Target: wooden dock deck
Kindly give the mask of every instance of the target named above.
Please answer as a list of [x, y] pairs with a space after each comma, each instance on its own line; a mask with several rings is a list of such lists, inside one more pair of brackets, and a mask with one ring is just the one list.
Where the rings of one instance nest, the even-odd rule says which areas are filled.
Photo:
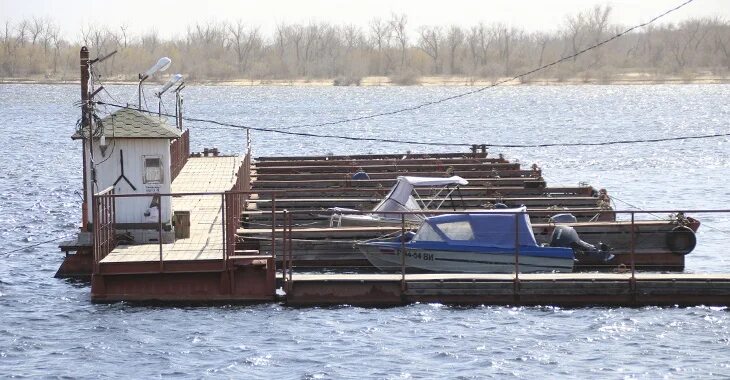
[[[222, 204], [220, 196], [202, 195], [171, 197], [173, 210], [185, 210], [191, 213], [190, 238], [176, 239], [174, 243], [162, 244], [163, 261], [184, 260], [223, 260]], [[236, 175], [242, 162], [241, 157], [191, 157], [172, 183], [172, 193], [219, 193], [230, 189], [236, 181]], [[118, 245], [101, 263], [160, 261], [160, 245], [156, 242], [149, 244], [127, 245]], [[171, 200], [163, 198], [163, 202]]]

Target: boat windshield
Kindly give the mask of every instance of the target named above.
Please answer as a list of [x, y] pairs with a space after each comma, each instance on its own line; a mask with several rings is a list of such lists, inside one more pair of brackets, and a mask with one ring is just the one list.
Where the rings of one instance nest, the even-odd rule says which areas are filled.
[[415, 241], [444, 241], [435, 229], [428, 223], [423, 223], [412, 240]]
[[474, 240], [474, 234], [471, 223], [467, 219], [462, 221], [458, 221], [441, 223], [437, 224], [438, 229], [439, 229], [446, 235], [448, 239], [453, 240], [457, 240], [461, 241], [468, 240]]

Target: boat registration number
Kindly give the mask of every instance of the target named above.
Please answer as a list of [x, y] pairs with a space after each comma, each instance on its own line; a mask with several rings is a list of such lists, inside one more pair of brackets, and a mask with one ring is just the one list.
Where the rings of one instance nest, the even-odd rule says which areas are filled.
[[434, 259], [434, 254], [432, 253], [427, 253], [419, 251], [409, 251], [411, 250], [407, 251], [406, 256], [411, 258], [418, 259], [426, 261], [433, 261]]

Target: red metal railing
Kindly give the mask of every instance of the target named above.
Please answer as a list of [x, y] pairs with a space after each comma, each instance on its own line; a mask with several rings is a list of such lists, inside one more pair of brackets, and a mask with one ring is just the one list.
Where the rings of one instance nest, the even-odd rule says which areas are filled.
[[247, 129], [247, 140], [246, 153], [242, 163], [236, 175], [236, 181], [229, 191], [225, 192], [223, 196], [224, 211], [223, 211], [225, 223], [224, 230], [224, 237], [225, 245], [224, 254], [228, 257], [234, 255], [237, 241], [237, 230], [242, 224], [242, 213], [246, 208], [251, 188], [250, 172], [251, 168], [251, 144], [250, 135]]
[[93, 195], [93, 243], [94, 265], [94, 273], [98, 273], [98, 268], [99, 262], [105, 258], [116, 246], [115, 227], [114, 229], [115, 219], [115, 205], [114, 188], [110, 187]]
[[182, 134], [181, 137], [174, 141], [170, 144], [171, 166], [171, 180], [174, 180], [180, 172], [186, 163], [190, 155], [189, 130], [185, 130]]
[[[636, 215], [654, 215], [662, 213], [675, 214], [730, 213], [730, 210], [645, 210], [640, 211], [630, 210], [614, 210], [598, 211], [627, 215], [628, 231], [624, 232], [629, 240], [628, 250], [629, 256], [628, 265], [622, 265], [608, 264], [618, 272], [628, 274], [627, 278], [632, 290], [635, 291], [636, 277], [637, 270], [636, 265], [637, 234], [641, 233], [640, 227], [637, 223]], [[295, 270], [292, 226], [294, 226], [293, 218], [297, 214], [311, 214], [320, 210], [282, 210], [284, 218], [283, 223], [277, 226], [281, 232], [278, 238], [282, 245], [281, 252], [277, 252], [273, 244], [273, 236], [277, 236], [272, 229], [272, 254], [281, 259], [282, 269], [282, 277], [285, 289], [290, 289], [293, 285], [293, 274]], [[378, 212], [377, 214], [388, 215], [392, 218], [398, 217], [402, 221], [396, 225], [400, 231], [401, 240], [400, 259], [400, 265], [391, 269], [401, 276], [401, 286], [403, 291], [407, 290], [407, 276], [409, 267], [405, 263], [405, 254], [407, 250], [403, 237], [407, 231], [413, 230], [413, 226], [407, 226], [404, 216], [416, 214], [430, 216], [444, 214], [457, 214], [488, 213], [488, 209], [483, 211], [438, 211], [404, 212], [395, 211], [389, 212]], [[519, 219], [515, 217], [515, 248], [513, 261], [514, 269], [512, 276], [515, 294], [519, 294], [521, 277], [520, 260], [520, 238]], [[548, 210], [528, 212], [521, 211], [507, 212], [518, 216], [532, 213], [539, 214], [556, 213]], [[372, 211], [343, 211], [343, 213], [357, 215], [372, 214]], [[667, 221], [678, 226], [686, 226], [681, 220]], [[347, 270], [351, 270], [356, 268], [348, 266], [343, 268]], [[273, 207], [271, 211], [274, 215], [278, 212]], [[305, 266], [305, 271], [312, 269]], [[276, 220], [272, 219], [273, 224], [276, 225]], [[297, 190], [291, 190], [288, 192], [297, 192]]]

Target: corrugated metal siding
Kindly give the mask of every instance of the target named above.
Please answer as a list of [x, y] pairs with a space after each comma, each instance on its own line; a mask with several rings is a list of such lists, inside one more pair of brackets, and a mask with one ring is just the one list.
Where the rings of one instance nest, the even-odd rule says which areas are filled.
[[[113, 185], [121, 174], [120, 157], [120, 151], [123, 151], [124, 159], [124, 174], [135, 187], [135, 192], [123, 179], [114, 187], [117, 194], [169, 193], [171, 181], [169, 139], [114, 139], [107, 139], [107, 145], [106, 156], [102, 156], [98, 143], [94, 141], [94, 161], [97, 162], [96, 168], [97, 184], [93, 189], [94, 193]], [[118, 198], [116, 206], [116, 217], [117, 223], [146, 223], [157, 222], [156, 209], [151, 219], [144, 216], [152, 200], [152, 196], [136, 198]], [[144, 156], [160, 156], [163, 167], [163, 181], [160, 185], [144, 184]], [[162, 219], [164, 223], [169, 223], [171, 219], [170, 197], [162, 197]], [[93, 220], [91, 197], [89, 197], [89, 223]], [[91, 165], [87, 162], [87, 167], [90, 171]], [[91, 174], [86, 176], [91, 182]], [[90, 182], [87, 189], [92, 189]]]

